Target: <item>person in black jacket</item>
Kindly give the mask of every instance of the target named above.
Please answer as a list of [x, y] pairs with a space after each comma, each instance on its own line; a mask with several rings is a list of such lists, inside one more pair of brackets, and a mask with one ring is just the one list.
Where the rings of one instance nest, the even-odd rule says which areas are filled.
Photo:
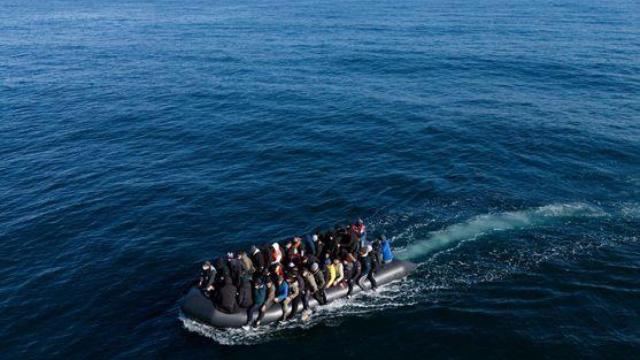
[[225, 313], [229, 314], [234, 313], [238, 311], [237, 294], [237, 288], [234, 286], [230, 277], [224, 277], [224, 285], [216, 292], [215, 303], [217, 309]]
[[214, 285], [208, 285], [206, 288], [202, 289], [202, 292], [205, 297], [211, 300], [214, 304], [215, 306], [216, 293], [216, 289]]
[[256, 274], [261, 274], [264, 272], [265, 268], [265, 263], [263, 254], [260, 251], [256, 246], [252, 246], [251, 249], [251, 259], [253, 262], [254, 267], [256, 271]]
[[228, 260], [228, 264], [230, 269], [231, 277], [232, 281], [234, 285], [239, 286], [241, 277], [247, 272], [242, 261], [234, 257], [232, 253], [229, 253]]
[[214, 283], [217, 288], [221, 288], [224, 284], [225, 279], [227, 278], [231, 279], [231, 273], [229, 267], [223, 258], [218, 257], [214, 262], [214, 266], [216, 271], [214, 279]]
[[241, 307], [246, 309], [250, 308], [253, 304], [252, 289], [252, 285], [249, 276], [243, 276], [240, 281], [240, 284], [238, 292], [238, 305]]
[[348, 254], [347, 259], [351, 264], [350, 274], [347, 280], [348, 285], [348, 289], [347, 298], [350, 298], [354, 285], [361, 275], [361, 271], [362, 267], [360, 261], [356, 260], [352, 254]]
[[362, 264], [362, 272], [356, 283], [364, 290], [365, 290], [363, 282], [365, 278], [369, 280], [371, 284], [371, 289], [375, 291], [377, 288], [377, 284], [373, 275], [372, 266], [373, 266], [370, 254], [372, 250], [372, 245], [368, 245], [362, 248], [360, 254], [360, 260]]
[[381, 244], [380, 240], [376, 239], [372, 244], [372, 249], [369, 255], [371, 259], [371, 273], [373, 274], [377, 273], [380, 268], [382, 261], [382, 257]]
[[202, 264], [201, 269], [200, 276], [198, 284], [199, 289], [205, 289], [213, 282], [215, 273], [211, 264], [209, 261], [206, 261]]

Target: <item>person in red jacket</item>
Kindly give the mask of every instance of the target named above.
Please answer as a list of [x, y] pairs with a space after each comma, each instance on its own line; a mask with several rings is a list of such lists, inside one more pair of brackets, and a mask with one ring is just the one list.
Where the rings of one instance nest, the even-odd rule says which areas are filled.
[[275, 242], [271, 245], [270, 262], [273, 265], [281, 263], [282, 259], [282, 252], [278, 243], [276, 242]]

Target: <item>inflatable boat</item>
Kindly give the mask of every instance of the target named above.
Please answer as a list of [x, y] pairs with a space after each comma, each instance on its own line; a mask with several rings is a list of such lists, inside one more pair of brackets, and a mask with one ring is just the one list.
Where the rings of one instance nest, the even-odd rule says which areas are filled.
[[[181, 308], [182, 313], [187, 317], [193, 320], [204, 323], [217, 328], [239, 328], [243, 326], [247, 323], [247, 309], [242, 309], [238, 312], [229, 314], [218, 310], [214, 305], [211, 300], [203, 295], [200, 289], [193, 287], [187, 294], [182, 303]], [[398, 260], [393, 260], [378, 271], [374, 276], [378, 286], [390, 283], [392, 281], [404, 278], [414, 271], [416, 266], [413, 262]], [[282, 317], [282, 308], [280, 304], [274, 304], [267, 310], [261, 323], [264, 324], [275, 322]], [[347, 296], [348, 287], [335, 286], [326, 290], [327, 303]], [[316, 299], [311, 297], [309, 301], [309, 307], [314, 308], [320, 305]], [[352, 294], [357, 294], [363, 290], [356, 284], [353, 289]], [[363, 283], [365, 289], [370, 289], [370, 282], [366, 279]], [[297, 314], [302, 312], [302, 304], [298, 304]]]

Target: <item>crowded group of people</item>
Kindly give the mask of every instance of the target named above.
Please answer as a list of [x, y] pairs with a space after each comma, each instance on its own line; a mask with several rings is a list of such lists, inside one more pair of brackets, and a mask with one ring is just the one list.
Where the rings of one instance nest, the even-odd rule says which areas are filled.
[[383, 235], [372, 241], [367, 240], [366, 226], [360, 218], [351, 226], [338, 226], [328, 231], [316, 231], [305, 236], [297, 236], [287, 240], [283, 247], [277, 242], [259, 247], [254, 245], [249, 252], [241, 251], [203, 263], [198, 285], [204, 295], [211, 299], [218, 310], [227, 313], [235, 313], [241, 310], [247, 310], [247, 325], [259, 326], [267, 310], [274, 304], [282, 306], [283, 314], [279, 321], [285, 321], [296, 315], [299, 304], [302, 304], [303, 318], [307, 318], [312, 311], [308, 304], [312, 296], [321, 304], [327, 304], [326, 290], [336, 286], [348, 288], [347, 298], [351, 295], [355, 285], [365, 289], [364, 281], [368, 279], [372, 290], [376, 290], [377, 284], [373, 275], [386, 264], [393, 260], [393, 255], [389, 241]]

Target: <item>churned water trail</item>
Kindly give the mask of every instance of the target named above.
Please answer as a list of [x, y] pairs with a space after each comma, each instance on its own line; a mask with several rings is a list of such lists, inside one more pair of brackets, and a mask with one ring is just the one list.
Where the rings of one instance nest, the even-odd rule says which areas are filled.
[[600, 216], [604, 214], [602, 210], [586, 204], [577, 203], [575, 204], [554, 204], [526, 210], [505, 212], [494, 214], [486, 214], [477, 216], [465, 222], [452, 225], [443, 230], [432, 232], [427, 239], [419, 240], [408, 245], [398, 256], [402, 259], [411, 260], [416, 259], [464, 240], [470, 240], [493, 231], [514, 230], [534, 227], [563, 218], [587, 216]]

